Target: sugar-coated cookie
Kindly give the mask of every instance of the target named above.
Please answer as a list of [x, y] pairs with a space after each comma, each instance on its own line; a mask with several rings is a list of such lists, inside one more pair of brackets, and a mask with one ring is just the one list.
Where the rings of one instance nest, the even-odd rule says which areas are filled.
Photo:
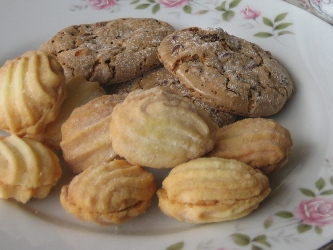
[[90, 24], [74, 25], [66, 28], [60, 31], [48, 41], [41, 45], [40, 49], [47, 52], [54, 54], [65, 70], [65, 76], [68, 78], [78, 75], [83, 75], [87, 80], [99, 82], [101, 84], [110, 84], [131, 79], [138, 76], [144, 72], [161, 65], [157, 55], [157, 47], [164, 37], [175, 30], [169, 24], [155, 19], [147, 18], [121, 18], [109, 21]]
[[293, 83], [285, 68], [271, 54], [255, 44], [240, 38], [230, 35], [221, 28], [215, 29], [204, 29], [194, 27], [176, 31], [165, 37], [158, 48], [159, 58], [167, 69], [178, 77], [181, 82], [188, 88], [193, 97], [200, 99], [212, 106], [237, 115], [256, 117], [272, 115], [278, 112], [292, 95], [293, 91]]

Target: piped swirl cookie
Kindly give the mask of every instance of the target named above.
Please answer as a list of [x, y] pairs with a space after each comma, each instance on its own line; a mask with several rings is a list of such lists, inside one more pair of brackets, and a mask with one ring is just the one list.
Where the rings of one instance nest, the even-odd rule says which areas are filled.
[[130, 93], [125, 99], [123, 103], [117, 105], [111, 114], [110, 131], [113, 149], [121, 156], [133, 164], [154, 168], [170, 168], [187, 161], [199, 157], [212, 149], [214, 145], [216, 132], [218, 126], [213, 122], [205, 111], [192, 103], [189, 99], [178, 94], [167, 87], [158, 86], [148, 90], [137, 90]]
[[65, 80], [63, 70], [61, 66], [58, 62], [55, 57], [50, 54], [40, 51], [30, 51], [12, 60], [7, 61], [0, 69], [0, 129], [7, 131], [12, 134], [20, 136], [31, 135], [42, 133], [46, 125], [55, 120], [66, 94], [65, 89]]
[[240, 218], [246, 216], [259, 206], [260, 202], [265, 199], [270, 192], [268, 178], [258, 170], [254, 169], [246, 164], [235, 160], [210, 157], [211, 158], [199, 158], [180, 165], [172, 169], [169, 174], [164, 180], [162, 184], [162, 188], [158, 190], [159, 206], [163, 213], [178, 220], [193, 223], [201, 223], [218, 222]]
[[111, 115], [115, 106], [124, 100], [124, 96], [118, 95], [103, 95], [75, 109], [61, 127], [62, 139], [60, 143], [60, 147], [63, 153], [63, 158], [71, 170], [75, 173], [79, 173], [91, 166], [109, 162], [117, 157], [117, 153], [113, 150], [111, 138], [109, 131], [109, 124], [111, 119]]
[[167, 69], [178, 77], [181, 82], [190, 92], [195, 98], [200, 99], [214, 107], [219, 108], [225, 111], [239, 115], [255, 117], [272, 115], [278, 112], [292, 95], [293, 91], [293, 83], [285, 68], [271, 54], [255, 44], [240, 38], [230, 35], [222, 29], [204, 29], [194, 27], [180, 30], [179, 30], [165, 37], [158, 48], [159, 58]]
[[168, 34], [172, 33], [174, 30], [169, 24], [155, 19], [147, 18], [122, 18], [104, 22], [70, 26], [60, 31], [48, 41], [41, 45], [40, 49], [55, 55], [65, 70], [65, 75], [67, 79], [77, 75], [83, 75], [87, 80], [96, 81], [102, 84], [110, 84], [127, 80], [134, 78], [145, 72], [161, 65], [157, 55], [157, 47], [164, 37]]
[[117, 224], [122, 223], [139, 215], [145, 212], [150, 205], [151, 201], [156, 189], [155, 182], [153, 175], [139, 166], [134, 166], [123, 160], [116, 160], [107, 164], [95, 166], [87, 169], [78, 175], [74, 177], [72, 181], [67, 185], [63, 186], [61, 190], [60, 201], [65, 210], [71, 214], [82, 220], [88, 221], [103, 225]]
[[20, 138], [15, 135], [0, 138], [0, 197], [5, 199], [12, 198], [20, 202], [25, 203], [32, 198], [37, 198], [41, 199], [46, 197], [49, 193], [51, 188], [56, 185], [62, 174], [62, 170], [57, 155], [47, 147], [41, 143], [29, 138]]

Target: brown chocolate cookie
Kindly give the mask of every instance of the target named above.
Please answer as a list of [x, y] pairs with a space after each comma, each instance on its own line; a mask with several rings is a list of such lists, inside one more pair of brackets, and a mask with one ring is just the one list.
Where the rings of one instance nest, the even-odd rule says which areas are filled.
[[73, 77], [77, 75], [83, 75], [88, 81], [96, 81], [102, 84], [111, 84], [116, 82], [120, 82], [134, 78], [145, 72], [161, 65], [157, 55], [157, 47], [163, 38], [168, 34], [172, 33], [175, 30], [168, 24], [158, 20], [147, 18], [122, 18], [111, 21], [70, 26], [60, 31], [48, 41], [41, 45], [40, 49], [54, 54], [63, 67], [67, 78]]
[[237, 116], [221, 110], [216, 109], [203, 101], [197, 98], [192, 98], [191, 94], [187, 88], [185, 88], [175, 76], [163, 67], [150, 71], [135, 79], [121, 83], [114, 84], [110, 86], [107, 91], [111, 94], [115, 94], [126, 95], [135, 90], [140, 89], [146, 90], [158, 86], [165, 86], [169, 87], [181, 95], [191, 99], [194, 104], [201, 107], [208, 112], [211, 119], [215, 122], [221, 127], [232, 123], [236, 121]]
[[203, 29], [194, 27], [176, 31], [165, 37], [158, 49], [160, 59], [167, 69], [179, 78], [179, 79], [195, 98], [200, 99], [210, 105], [219, 109], [239, 115], [252, 116], [265, 116], [277, 113], [291, 96], [293, 92], [293, 84], [286, 70], [271, 54], [255, 44], [237, 37], [230, 35], [221, 29]]

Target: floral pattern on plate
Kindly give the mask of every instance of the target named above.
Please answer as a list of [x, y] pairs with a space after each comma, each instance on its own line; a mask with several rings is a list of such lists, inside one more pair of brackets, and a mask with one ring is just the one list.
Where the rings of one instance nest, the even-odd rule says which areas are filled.
[[[242, 8], [238, 8], [242, 0], [232, 0], [212, 1], [208, 1], [204, 4], [198, 0], [133, 0], [130, 4], [137, 10], [151, 9], [152, 14], [156, 14], [162, 9], [171, 10], [170, 14], [176, 14], [177, 17], [182, 14], [197, 15], [203, 15], [209, 12], [216, 12], [220, 13], [221, 19], [216, 19], [214, 23], [229, 22], [237, 15], [242, 17], [244, 22], [243, 27], [249, 29], [258, 29], [262, 31], [254, 32], [254, 36], [262, 38], [275, 37], [289, 34], [293, 34], [293, 32], [287, 29], [293, 24], [289, 22], [284, 21], [288, 13], [278, 13], [273, 19], [263, 16], [261, 10], [252, 6], [248, 5]], [[82, 10], [90, 7], [96, 10], [107, 10], [111, 12], [117, 11], [121, 6], [121, 2], [124, 0], [83, 0], [81, 5], [74, 5], [69, 8], [73, 11]]]

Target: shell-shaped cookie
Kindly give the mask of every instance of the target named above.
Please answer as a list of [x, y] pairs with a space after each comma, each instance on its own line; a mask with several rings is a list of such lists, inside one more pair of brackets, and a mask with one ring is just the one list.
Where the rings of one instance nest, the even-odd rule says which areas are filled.
[[125, 158], [131, 163], [153, 168], [171, 168], [177, 165], [192, 159], [197, 158], [211, 150], [214, 145], [217, 126], [205, 111], [192, 103], [189, 99], [179, 95], [167, 87], [158, 86], [145, 91], [139, 90], [132, 92], [128, 95], [123, 103], [117, 105], [111, 115], [110, 131], [113, 149], [121, 156]]
[[113, 109], [118, 103], [122, 102], [124, 97], [119, 95], [104, 95], [93, 100], [75, 109], [70, 116], [61, 127], [62, 139], [60, 146], [63, 152], [64, 159], [74, 173], [79, 173], [90, 166], [112, 161], [117, 155], [111, 144], [111, 139], [109, 131], [109, 125]]
[[241, 120], [219, 129], [217, 133], [217, 139], [214, 148], [207, 156], [227, 158], [228, 159], [235, 159], [244, 162], [253, 167], [260, 169], [265, 175], [282, 167], [288, 160], [292, 145], [292, 140], [290, 132], [272, 119], [256, 118], [249, 118], [247, 119]]
[[98, 82], [92, 82], [88, 81], [82, 76], [76, 76], [68, 81], [66, 84], [66, 91], [67, 95], [60, 108], [60, 112], [54, 121], [48, 124], [43, 132], [43, 133], [33, 136], [33, 138], [53, 148], [58, 149], [60, 148], [61, 134], [61, 127], [64, 122], [68, 119], [74, 109], [81, 106], [98, 97], [105, 95], [105, 92]]
[[151, 203], [151, 199], [156, 190], [155, 181], [153, 175], [139, 166], [134, 166], [123, 160], [115, 160], [107, 164], [95, 166], [87, 169], [73, 178], [69, 185], [62, 186], [60, 200], [62, 205], [66, 211], [74, 215], [80, 219], [97, 223], [103, 225], [122, 223], [145, 212], [148, 207]]
[[21, 56], [7, 62], [0, 69], [0, 128], [14, 134], [21, 136], [29, 134], [33, 135], [43, 131], [45, 125], [55, 120], [60, 108], [61, 104], [65, 97], [64, 76], [63, 70], [61, 66], [54, 57], [41, 51], [30, 51], [25, 53]]
[[157, 192], [159, 199], [159, 205], [162, 211], [167, 215], [182, 221], [193, 223], [200, 223], [217, 222], [235, 219], [242, 217], [248, 214], [258, 207], [259, 203], [269, 194], [270, 190], [268, 178], [258, 170], [254, 169], [246, 164], [235, 160], [218, 158], [210, 157], [212, 158], [199, 158], [180, 165], [172, 169], [169, 174], [162, 183], [162, 188]]
[[62, 174], [62, 170], [57, 155], [47, 147], [41, 143], [29, 138], [20, 138], [15, 135], [0, 138], [0, 194], [1, 198], [13, 198], [20, 202], [25, 203], [32, 198], [37, 198], [41, 199], [46, 197], [49, 193], [51, 188], [58, 182]]

